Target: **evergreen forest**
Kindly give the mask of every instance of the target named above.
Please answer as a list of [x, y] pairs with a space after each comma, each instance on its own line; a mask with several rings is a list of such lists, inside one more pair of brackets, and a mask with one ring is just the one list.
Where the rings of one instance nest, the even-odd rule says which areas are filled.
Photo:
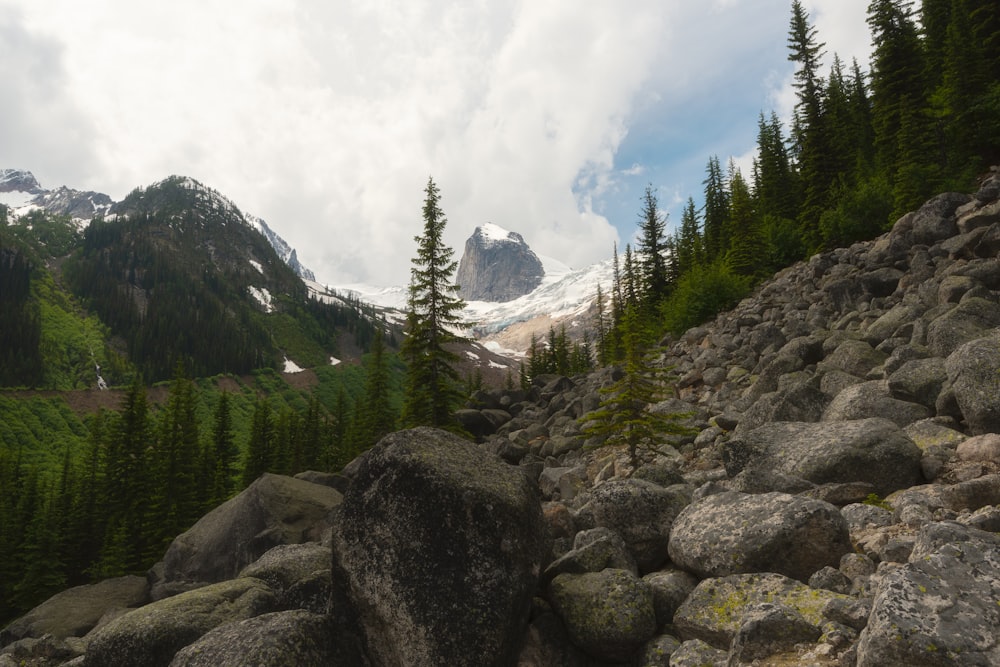
[[[0, 205], [0, 454], [0, 626], [66, 587], [150, 568], [176, 534], [266, 472], [293, 474], [306, 470], [335, 472], [396, 427], [428, 425], [462, 431], [453, 414], [481, 383], [455, 371], [462, 304], [452, 283], [453, 253], [441, 241], [445, 219], [440, 191], [429, 179], [411, 275], [407, 321], [401, 330], [355, 299], [315, 299], [236, 208], [186, 179], [174, 177], [129, 195], [112, 218], [93, 220], [83, 231], [67, 219], [36, 211], [12, 221]], [[765, 277], [818, 251], [872, 239], [937, 191], [970, 191], [989, 165], [1000, 163], [1000, 14], [989, 0], [872, 0], [867, 11], [873, 51], [871, 63], [844, 62], [826, 49], [800, 0], [792, 0], [788, 33], [788, 60], [794, 63], [795, 111], [787, 126], [774, 112], [761, 111], [751, 174], [709, 155], [700, 192], [690, 196], [672, 233], [651, 184], [639, 203], [636, 243], [613, 249], [614, 281], [609, 293], [598, 292], [591, 335], [572, 343], [562, 328], [533, 343], [516, 382], [526, 389], [538, 375], [584, 373], [599, 365], [622, 369], [587, 428], [634, 451], [648, 432], [678, 433], [677, 419], [632, 409], [658, 399], [670, 377], [647, 354], [667, 335], [677, 335], [735, 304]], [[118, 405], [91, 411], [73, 408], [64, 395], [92, 391], [97, 378], [111, 386]], [[287, 357], [315, 369], [316, 383], [292, 388], [277, 371]], [[331, 356], [352, 361], [331, 366]]]

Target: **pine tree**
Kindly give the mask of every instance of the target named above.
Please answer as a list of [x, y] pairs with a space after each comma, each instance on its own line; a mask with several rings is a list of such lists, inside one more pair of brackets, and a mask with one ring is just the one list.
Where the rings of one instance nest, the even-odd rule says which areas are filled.
[[422, 235], [415, 237], [418, 247], [413, 263], [409, 293], [409, 309], [406, 328], [407, 337], [402, 345], [402, 353], [407, 366], [407, 389], [403, 412], [403, 421], [406, 426], [428, 425], [437, 427], [456, 428], [452, 410], [463, 400], [459, 375], [454, 365], [459, 357], [446, 346], [464, 340], [455, 330], [462, 326], [461, 313], [465, 303], [457, 296], [458, 288], [452, 280], [458, 263], [453, 259], [454, 251], [444, 244], [443, 233], [447, 220], [440, 206], [440, 192], [432, 179], [428, 179], [423, 210], [424, 229]]
[[224, 391], [220, 395], [213, 414], [212, 437], [206, 449], [208, 465], [205, 472], [209, 477], [207, 507], [214, 507], [228, 499], [235, 489], [234, 478], [239, 451], [236, 445], [234, 437], [229, 393]]
[[897, 0], [873, 0], [868, 9], [868, 23], [871, 29], [873, 46], [872, 67], [872, 100], [877, 168], [894, 183], [899, 169], [904, 166], [900, 150], [900, 135], [904, 122], [910, 122], [909, 135], [916, 136], [926, 131], [926, 121], [918, 114], [927, 107], [924, 55], [912, 9], [912, 2]]
[[639, 236], [637, 248], [637, 256], [639, 283], [639, 289], [644, 309], [650, 312], [656, 309], [669, 293], [668, 275], [665, 255], [666, 245], [665, 237], [666, 215], [659, 210], [658, 201], [652, 184], [647, 184], [642, 199], [642, 208], [639, 220]]
[[729, 240], [726, 236], [729, 216], [729, 196], [721, 167], [717, 156], [713, 156], [709, 160], [707, 168], [707, 176], [703, 183], [705, 190], [704, 206], [703, 210], [704, 244], [706, 262], [710, 263], [723, 255], [729, 246]]
[[609, 326], [604, 294], [600, 284], [598, 283], [596, 288], [595, 305], [595, 324], [597, 331], [597, 363], [602, 366], [609, 362], [609, 343], [608, 326]]
[[790, 51], [788, 59], [797, 64], [793, 85], [798, 99], [795, 109], [793, 135], [800, 176], [803, 188], [803, 198], [798, 218], [803, 238], [809, 247], [818, 247], [820, 242], [819, 219], [828, 202], [834, 169], [831, 163], [831, 152], [829, 130], [824, 112], [823, 81], [819, 74], [819, 67], [823, 54], [823, 43], [817, 41], [815, 27], [810, 24], [808, 15], [799, 0], [793, 0], [788, 45]]
[[634, 255], [630, 244], [626, 244], [626, 248], [623, 265], [623, 282], [622, 289], [624, 297], [624, 307], [627, 311], [628, 307], [639, 308], [639, 296], [640, 292], [639, 277], [635, 262]]
[[635, 307], [626, 308], [623, 323], [623, 334], [625, 354], [622, 378], [600, 392], [604, 397], [597, 411], [589, 413], [582, 418], [584, 435], [601, 439], [602, 446], [625, 446], [634, 472], [641, 463], [639, 450], [646, 449], [654, 451], [663, 444], [668, 436], [688, 434], [692, 431], [679, 422], [689, 415], [653, 412], [647, 407], [663, 399], [667, 390], [663, 382], [664, 371], [656, 367], [651, 357], [645, 354], [643, 342], [647, 337], [641, 330], [641, 323]]
[[112, 562], [116, 568], [120, 566], [123, 572], [140, 572], [147, 566], [148, 548], [155, 539], [156, 527], [150, 525], [151, 511], [150, 501], [154, 494], [155, 474], [152, 464], [153, 429], [150, 417], [146, 391], [141, 378], [137, 376], [128, 390], [109, 438], [104, 479], [106, 486], [104, 495], [109, 516], [102, 553], [105, 564]]
[[172, 539], [185, 530], [199, 517], [201, 509], [197, 482], [199, 463], [199, 430], [195, 412], [194, 384], [186, 375], [182, 364], [177, 363], [167, 402], [161, 414], [157, 446], [151, 462], [155, 475], [156, 485], [153, 506], [152, 526], [158, 533], [157, 539], [151, 542], [149, 556], [155, 558], [161, 555]]
[[730, 161], [729, 168], [730, 200], [730, 218], [729, 225], [730, 247], [726, 254], [726, 261], [734, 272], [743, 275], [752, 276], [758, 273], [762, 266], [761, 260], [765, 253], [758, 222], [749, 188], [734, 161]]
[[255, 404], [251, 422], [251, 429], [242, 476], [242, 483], [244, 487], [248, 486], [264, 473], [270, 470], [273, 464], [275, 441], [275, 429], [270, 402], [259, 397]]
[[689, 197], [681, 215], [681, 225], [675, 246], [679, 275], [683, 275], [698, 265], [704, 262], [704, 254], [699, 227], [699, 220], [693, 197]]
[[367, 449], [396, 429], [397, 413], [390, 400], [390, 376], [388, 364], [385, 354], [385, 348], [382, 334], [378, 333], [373, 340], [371, 351], [366, 362], [366, 378], [364, 396], [359, 412], [361, 431], [359, 439], [361, 449]]

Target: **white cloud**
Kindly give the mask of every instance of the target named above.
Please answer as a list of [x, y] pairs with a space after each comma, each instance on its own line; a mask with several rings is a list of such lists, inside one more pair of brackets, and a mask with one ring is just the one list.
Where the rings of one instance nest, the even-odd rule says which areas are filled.
[[[82, 3], [71, 0], [0, 0], [0, 55], [7, 100], [30, 100], [18, 108], [18, 151], [0, 122], [0, 166], [34, 168], [45, 186], [67, 185], [105, 190], [115, 197], [174, 173], [192, 176], [230, 196], [244, 209], [262, 217], [297, 249], [300, 259], [324, 281], [406, 282], [428, 175], [436, 178], [449, 222], [447, 242], [459, 252], [475, 226], [490, 221], [521, 233], [536, 251], [578, 266], [606, 258], [619, 233], [601, 213], [601, 200], [617, 193], [621, 178], [634, 177], [654, 164], [643, 158], [624, 171], [614, 168], [621, 142], [643, 122], [667, 123], [676, 106], [705, 96], [723, 110], [734, 88], [759, 85], [760, 108], [787, 89], [783, 42], [760, 45], [764, 27], [785, 34], [789, 13], [787, 0], [720, 0], [706, 5], [670, 0], [629, 2], [416, 0], [409, 2], [358, 0], [248, 0], [237, 7], [221, 0], [182, 0], [156, 4], [106, 0]], [[864, 30], [844, 7], [858, 1], [815, 0], [806, 4], [829, 48]], [[770, 77], [749, 73], [750, 57], [763, 49], [777, 49]], [[2, 50], [12, 34], [34, 48]], [[697, 157], [701, 164], [720, 149], [712, 147]]]

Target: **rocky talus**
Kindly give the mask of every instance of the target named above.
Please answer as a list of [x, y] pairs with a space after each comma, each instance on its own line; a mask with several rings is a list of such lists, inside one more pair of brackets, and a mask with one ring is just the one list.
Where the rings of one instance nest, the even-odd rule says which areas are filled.
[[942, 194], [898, 221], [892, 231], [871, 242], [820, 254], [781, 272], [731, 311], [662, 345], [662, 364], [674, 368], [676, 396], [649, 409], [687, 413], [697, 435], [658, 446], [635, 471], [624, 454], [582, 437], [579, 419], [599, 405], [599, 389], [617, 378], [613, 368], [582, 377], [539, 376], [527, 391], [479, 392], [460, 417], [477, 432], [477, 445], [428, 428], [394, 433], [337, 475], [266, 476], [179, 537], [147, 578], [129, 577], [63, 591], [2, 631], [0, 665], [428, 665], [611, 666], [762, 665], [922, 666], [1000, 665], [1000, 175], [995, 170], [975, 195]]

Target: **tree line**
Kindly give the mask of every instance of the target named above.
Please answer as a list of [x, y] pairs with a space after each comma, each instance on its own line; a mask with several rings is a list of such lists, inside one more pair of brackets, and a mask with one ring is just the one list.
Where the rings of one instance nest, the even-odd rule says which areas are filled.
[[735, 304], [761, 279], [818, 251], [869, 239], [887, 230], [898, 217], [942, 190], [968, 191], [986, 168], [1000, 160], [1000, 16], [995, 3], [984, 0], [923, 0], [917, 12], [912, 1], [873, 0], [866, 15], [874, 49], [867, 73], [856, 60], [848, 66], [835, 54], [826, 76], [820, 70], [825, 47], [800, 0], [793, 0], [788, 35], [788, 59], [795, 64], [794, 81], [796, 100], [790, 128], [786, 129], [775, 112], [758, 116], [757, 149], [749, 176], [731, 160], [724, 166], [716, 155], [707, 159], [701, 207], [689, 196], [674, 232], [665, 234], [666, 219], [651, 184], [643, 194], [635, 248], [629, 243], [622, 255], [614, 248], [614, 283], [610, 294], [598, 294], [598, 357], [602, 364], [625, 359], [622, 326], [629, 307], [638, 313], [637, 325], [654, 337], [666, 332], [681, 333]]
[[[265, 472], [290, 475], [307, 470], [335, 472], [395, 428], [401, 394], [399, 362], [379, 336], [366, 358], [363, 385], [357, 394], [340, 385], [328, 408], [315, 392], [306, 399], [283, 403], [262, 393], [248, 405], [247, 396], [220, 391], [207, 399], [179, 364], [162, 405], [156, 408], [138, 375], [125, 393], [118, 411], [101, 410], [86, 419], [86, 436], [65, 445], [56, 470], [41, 466], [22, 449], [0, 446], [0, 621], [0, 626], [64, 588], [124, 574], [142, 574], [162, 557], [170, 542], [207, 512], [245, 488]], [[241, 421], [249, 422], [249, 428], [239, 428]]]

